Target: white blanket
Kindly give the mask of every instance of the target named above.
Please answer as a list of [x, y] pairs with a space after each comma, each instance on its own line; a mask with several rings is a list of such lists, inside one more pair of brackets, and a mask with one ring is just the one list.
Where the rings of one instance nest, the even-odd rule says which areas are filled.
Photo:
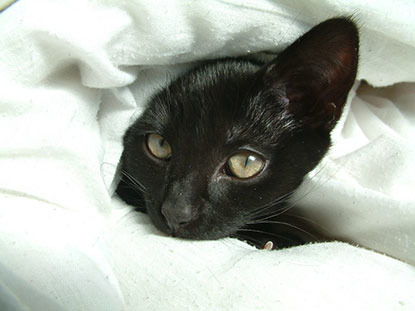
[[[302, 310], [306, 309], [415, 310], [415, 147], [415, 53], [415, 5], [406, 1], [289, 1], [153, 1], [40, 1], [19, 0], [0, 14], [0, 310]], [[308, 215], [334, 237], [365, 248], [337, 242], [310, 245], [272, 252], [257, 250], [237, 240], [203, 241], [184, 241], [163, 236], [153, 228], [146, 215], [139, 214], [113, 196], [115, 169], [122, 149], [121, 138], [126, 128], [140, 114], [149, 95], [193, 61], [224, 56], [247, 54], [263, 50], [281, 50], [313, 25], [331, 16], [353, 15], [361, 27], [361, 54], [359, 76], [375, 86], [395, 86], [375, 89], [365, 84], [358, 89], [333, 135], [334, 146], [320, 166], [307, 177], [297, 196]]]

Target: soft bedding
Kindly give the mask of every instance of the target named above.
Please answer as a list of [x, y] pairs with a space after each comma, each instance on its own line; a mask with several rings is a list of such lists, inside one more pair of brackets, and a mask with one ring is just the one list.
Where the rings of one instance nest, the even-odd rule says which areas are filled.
[[[305, 309], [408, 310], [415, 309], [415, 113], [415, 5], [406, 1], [235, 1], [31, 1], [19, 0], [0, 13], [0, 310], [301, 310]], [[116, 167], [122, 150], [121, 137], [126, 128], [141, 112], [149, 95], [198, 60], [248, 54], [266, 50], [279, 51], [313, 25], [325, 19], [339, 15], [353, 15], [361, 29], [361, 55], [358, 79], [344, 114], [333, 135], [334, 144], [328, 156], [307, 178], [293, 199], [302, 206], [308, 217], [320, 225], [334, 238], [342, 242], [321, 243], [275, 251], [257, 250], [233, 238], [215, 241], [186, 241], [164, 236], [154, 229], [147, 216], [134, 211], [113, 194], [117, 182]]]

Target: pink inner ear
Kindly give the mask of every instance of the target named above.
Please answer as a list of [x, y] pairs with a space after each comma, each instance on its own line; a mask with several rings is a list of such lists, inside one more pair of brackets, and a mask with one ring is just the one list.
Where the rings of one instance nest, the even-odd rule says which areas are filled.
[[352, 53], [351, 53], [347, 50], [343, 50], [341, 49], [337, 51], [337, 58], [340, 64], [342, 64], [349, 67], [351, 65], [352, 61]]

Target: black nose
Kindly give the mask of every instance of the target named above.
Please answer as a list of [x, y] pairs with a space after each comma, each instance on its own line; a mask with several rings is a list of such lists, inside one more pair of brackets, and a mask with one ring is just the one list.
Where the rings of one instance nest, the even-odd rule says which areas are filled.
[[183, 206], [170, 203], [171, 202], [164, 202], [162, 206], [161, 211], [167, 221], [168, 225], [173, 232], [174, 233], [181, 227], [189, 223], [194, 217], [194, 213], [191, 206], [187, 205], [183, 205]]

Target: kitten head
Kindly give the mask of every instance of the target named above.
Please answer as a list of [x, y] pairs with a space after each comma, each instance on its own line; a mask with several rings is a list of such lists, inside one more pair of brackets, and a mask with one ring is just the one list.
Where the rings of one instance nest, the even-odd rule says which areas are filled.
[[122, 158], [122, 169], [125, 174], [139, 183], [142, 188], [146, 209], [154, 224], [162, 231], [180, 237], [198, 239], [215, 239], [231, 235], [254, 219], [260, 212], [273, 207], [280, 201], [287, 197], [300, 185], [304, 176], [316, 166], [330, 146], [330, 133], [340, 116], [349, 91], [355, 79], [358, 59], [358, 33], [354, 24], [346, 19], [332, 19], [318, 25], [300, 38], [268, 64], [263, 65], [248, 60], [228, 59], [208, 63], [183, 75], [154, 97], [141, 117], [130, 127], [124, 138], [124, 152]]

